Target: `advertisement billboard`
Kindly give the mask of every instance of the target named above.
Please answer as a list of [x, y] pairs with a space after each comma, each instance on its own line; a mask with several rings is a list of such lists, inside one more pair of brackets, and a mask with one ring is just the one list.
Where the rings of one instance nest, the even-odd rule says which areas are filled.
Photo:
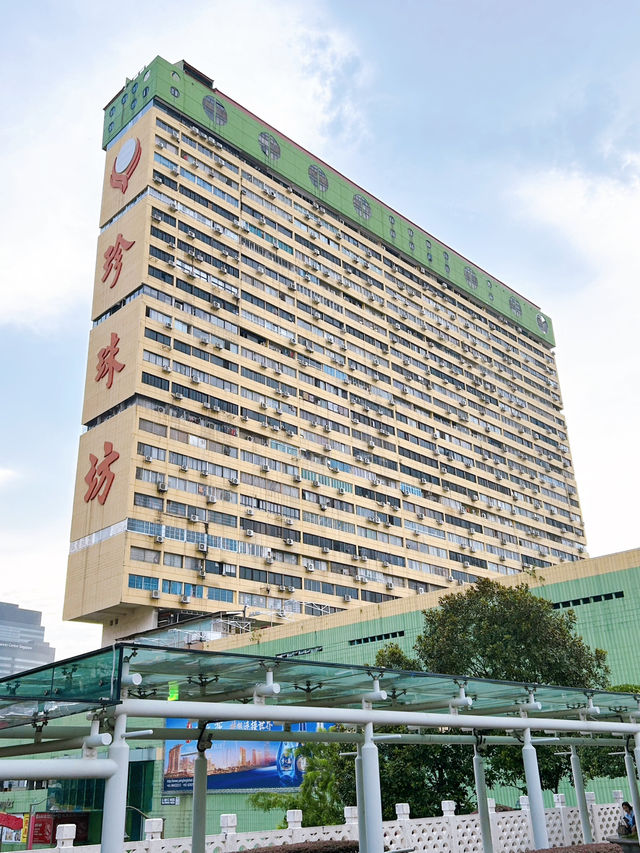
[[[299, 744], [295, 741], [295, 731], [318, 729], [318, 724], [302, 724], [292, 726], [292, 740], [286, 742], [215, 740], [215, 730], [268, 731], [282, 731], [283, 727], [268, 722], [248, 721], [226, 721], [209, 724], [208, 729], [212, 735], [212, 746], [205, 752], [207, 763], [207, 790], [236, 789], [271, 789], [299, 786], [304, 770], [303, 759], [295, 753]], [[197, 755], [197, 732], [193, 741], [165, 741], [163, 792], [180, 793], [192, 792], [194, 765]], [[191, 727], [187, 720], [169, 719], [166, 727], [182, 728]]]

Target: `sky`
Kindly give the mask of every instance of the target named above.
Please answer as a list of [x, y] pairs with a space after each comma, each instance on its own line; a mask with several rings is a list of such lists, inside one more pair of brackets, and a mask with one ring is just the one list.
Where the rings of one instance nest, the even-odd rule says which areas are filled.
[[554, 321], [558, 370], [591, 557], [638, 547], [636, 481], [640, 478], [638, 378], [640, 235], [640, 5], [634, 0], [535, 0], [395, 0], [197, 0], [94, 3], [40, 0], [4, 6], [0, 45], [5, 117], [0, 128], [0, 151], [5, 168], [0, 207], [0, 343], [2, 404], [0, 422], [0, 599], [43, 611], [46, 638], [63, 658], [100, 645], [100, 629], [61, 620], [86, 358], [104, 156], [101, 148], [102, 108], [125, 83], [158, 54], [171, 61], [184, 59], [207, 74], [227, 94], [541, 307]]

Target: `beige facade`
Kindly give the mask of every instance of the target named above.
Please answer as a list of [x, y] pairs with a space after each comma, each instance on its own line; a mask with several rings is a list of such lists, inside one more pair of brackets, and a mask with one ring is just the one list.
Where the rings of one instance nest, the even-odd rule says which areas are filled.
[[[80, 443], [64, 618], [102, 622], [106, 640], [187, 614], [242, 610], [292, 621], [453, 587], [481, 576], [516, 575], [523, 570], [577, 560], [583, 555], [585, 540], [552, 352], [543, 342], [419, 268], [358, 226], [319, 206], [300, 188], [287, 186], [240, 152], [193, 133], [193, 123], [152, 106], [113, 143], [106, 155], [83, 416], [87, 428]], [[431, 338], [424, 349], [394, 334], [396, 318], [427, 330]], [[125, 154], [140, 157], [124, 188], [110, 184], [114, 163]], [[345, 263], [366, 268], [373, 287], [348, 274]]]

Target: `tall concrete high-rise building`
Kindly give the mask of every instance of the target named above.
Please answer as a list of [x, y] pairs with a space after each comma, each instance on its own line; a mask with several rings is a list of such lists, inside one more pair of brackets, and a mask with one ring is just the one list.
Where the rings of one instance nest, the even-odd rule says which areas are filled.
[[54, 660], [55, 650], [44, 639], [44, 628], [41, 623], [42, 612], [22, 608], [15, 604], [0, 601], [0, 678], [50, 663]]
[[64, 618], [103, 623], [105, 640], [198, 613], [241, 610], [277, 621], [315, 616], [502, 574], [511, 574], [581, 557], [585, 541], [553, 351], [552, 322], [538, 307], [321, 161], [215, 88], [210, 79], [186, 63], [156, 59], [124, 87], [106, 107], [103, 141], [106, 155], [83, 418], [86, 429], [80, 440]]

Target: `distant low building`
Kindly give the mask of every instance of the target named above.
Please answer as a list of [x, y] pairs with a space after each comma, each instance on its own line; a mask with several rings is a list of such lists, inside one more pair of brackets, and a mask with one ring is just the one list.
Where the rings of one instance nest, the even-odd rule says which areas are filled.
[[44, 628], [41, 624], [42, 614], [38, 611], [24, 609], [13, 603], [0, 602], [0, 677], [6, 676], [52, 662], [55, 656], [55, 650], [44, 639]]

